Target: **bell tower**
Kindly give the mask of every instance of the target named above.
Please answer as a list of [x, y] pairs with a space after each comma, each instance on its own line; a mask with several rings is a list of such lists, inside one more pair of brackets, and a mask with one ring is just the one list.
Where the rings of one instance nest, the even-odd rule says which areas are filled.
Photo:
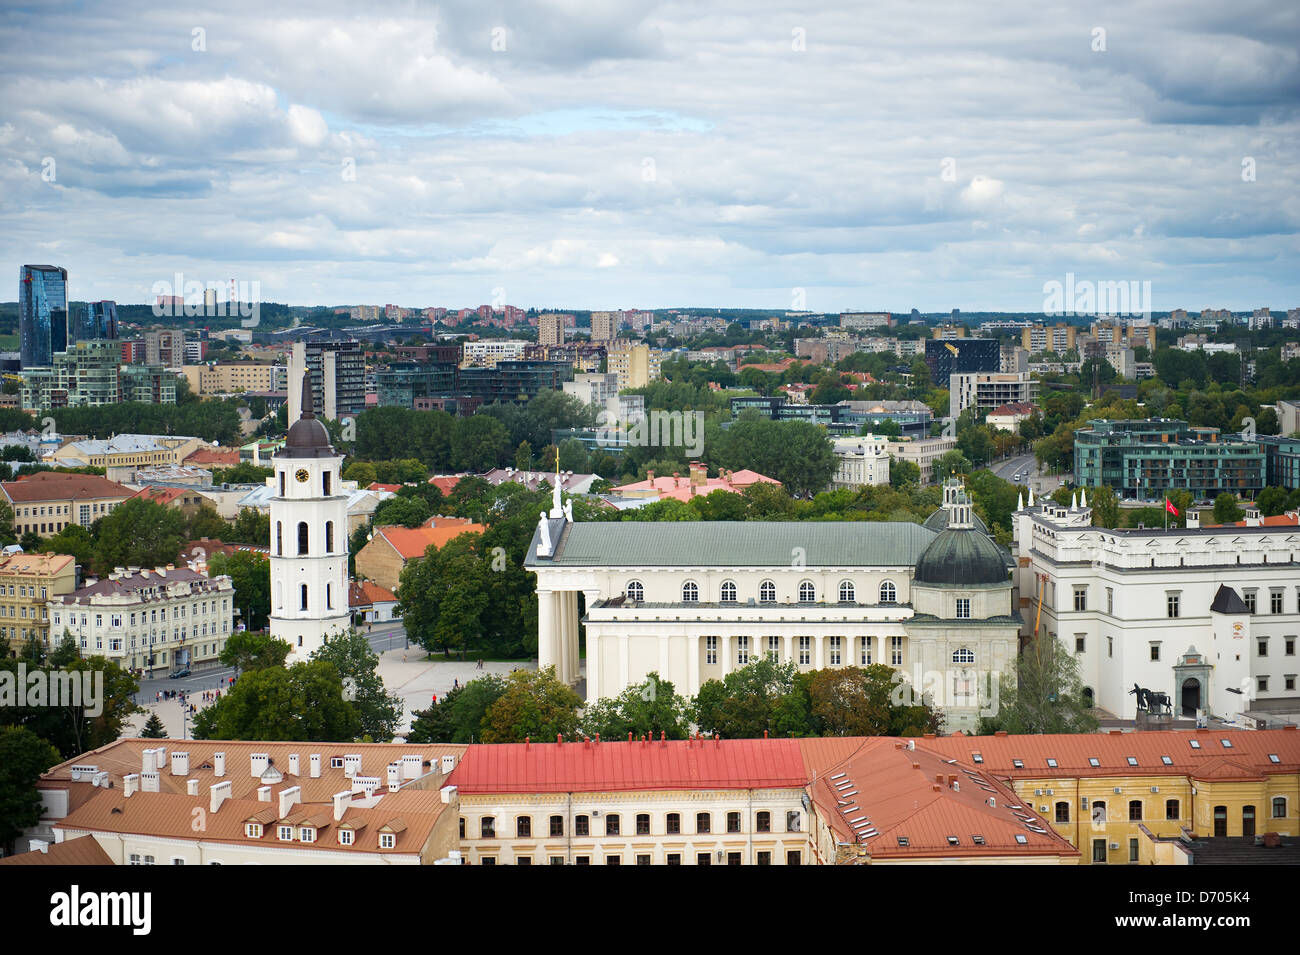
[[271, 532], [271, 635], [291, 644], [288, 663], [304, 661], [323, 644], [326, 635], [345, 631], [349, 625], [347, 496], [340, 487], [343, 456], [335, 453], [324, 425], [315, 417], [310, 383], [305, 380], [302, 389], [302, 414], [289, 430], [285, 445], [273, 458], [275, 490], [270, 506]]

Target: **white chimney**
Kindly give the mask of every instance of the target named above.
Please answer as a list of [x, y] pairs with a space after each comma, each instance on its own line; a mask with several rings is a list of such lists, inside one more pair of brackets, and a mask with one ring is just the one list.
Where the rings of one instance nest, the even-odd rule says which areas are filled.
[[139, 790], [140, 780], [139, 774], [132, 773], [123, 777], [123, 794], [125, 799], [130, 797]]
[[400, 762], [394, 762], [387, 765], [387, 784], [390, 791], [395, 791], [400, 788], [402, 766]]
[[109, 774], [105, 771], [95, 772], [91, 779], [92, 786], [99, 788], [109, 788]]
[[454, 755], [443, 755], [441, 758], [441, 770], [443, 774], [449, 774], [455, 769], [456, 760]]
[[226, 765], [225, 767], [226, 756], [224, 752], [218, 752], [213, 754], [213, 758], [214, 776], [219, 777], [224, 777], [226, 772]]
[[156, 751], [152, 748], [145, 748], [142, 754], [142, 772], [154, 772], [158, 768]]
[[284, 819], [288, 814], [289, 810], [293, 805], [301, 803], [301, 786], [296, 786], [282, 790], [279, 794], [278, 806], [279, 818]]
[[1257, 527], [1262, 525], [1261, 512], [1256, 508], [1248, 508], [1246, 511], [1246, 517], [1245, 522], [1247, 527]]
[[321, 774], [321, 754], [310, 754], [309, 759], [310, 770], [309, 771], [310, 778], [320, 778]]
[[257, 792], [257, 801], [270, 803], [271, 799], [271, 785], [258, 787]]
[[189, 752], [178, 752], [174, 751], [171, 755], [171, 775], [178, 776], [184, 777], [189, 775]]
[[298, 753], [293, 753], [289, 755], [289, 775], [296, 776], [300, 775], [300, 758]]
[[48, 853], [49, 843], [43, 840], [33, 838], [29, 840], [29, 851], [34, 852], [39, 852], [43, 854]]
[[194, 796], [198, 796], [200, 784], [198, 778], [189, 778], [186, 783], [187, 789], [187, 795]]
[[259, 777], [265, 772], [268, 767], [270, 758], [268, 753], [255, 753], [250, 755], [250, 768], [252, 777]]
[[417, 779], [421, 774], [423, 761], [421, 756], [417, 754], [406, 754], [401, 757], [403, 779]]
[[344, 773], [346, 777], [351, 778], [360, 772], [362, 761], [362, 757], [358, 754], [345, 754], [344, 759]]
[[333, 805], [333, 816], [335, 823], [341, 820], [349, 803], [352, 793], [347, 791], [337, 793], [332, 797]]
[[458, 787], [454, 786], [445, 786], [440, 789], [441, 798], [443, 803], [452, 803], [457, 797]]
[[210, 812], [216, 813], [224, 801], [231, 798], [232, 788], [233, 783], [229, 780], [221, 781], [223, 782], [211, 784], [210, 789]]
[[1200, 511], [1186, 510], [1186, 529], [1198, 529], [1201, 527], [1200, 518]]
[[160, 792], [160, 773], [155, 772], [140, 773], [141, 785], [141, 792], [157, 793]]

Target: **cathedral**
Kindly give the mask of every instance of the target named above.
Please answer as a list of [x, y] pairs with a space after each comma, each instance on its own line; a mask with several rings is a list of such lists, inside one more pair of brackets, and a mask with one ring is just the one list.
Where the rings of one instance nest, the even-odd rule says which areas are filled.
[[275, 494], [270, 503], [271, 537], [271, 636], [290, 643], [289, 663], [303, 661], [323, 645], [326, 636], [346, 631], [349, 625], [348, 576], [347, 494], [341, 488], [342, 455], [334, 451], [323, 423], [315, 417], [311, 387], [303, 385], [301, 417], [290, 427], [284, 447], [273, 456]]
[[[947, 731], [970, 730], [996, 705], [996, 679], [1014, 663], [1022, 619], [1013, 603], [1012, 558], [989, 537], [959, 483], [948, 482], [942, 507], [924, 525], [901, 522], [576, 522], [559, 501], [541, 516], [525, 565], [537, 575], [539, 664], [554, 665], [561, 680], [579, 684], [578, 623], [586, 626], [585, 697], [611, 697], [655, 671], [684, 695], [696, 695], [700, 686], [766, 654], [804, 670], [882, 664], [895, 668], [913, 689], [944, 711]], [[586, 608], [580, 619], [579, 593]]]

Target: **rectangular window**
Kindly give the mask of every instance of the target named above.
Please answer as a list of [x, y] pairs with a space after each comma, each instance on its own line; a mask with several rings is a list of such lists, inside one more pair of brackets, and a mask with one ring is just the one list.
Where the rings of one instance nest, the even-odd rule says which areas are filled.
[[380, 833], [380, 849], [391, 849], [395, 848], [395, 834], [391, 833]]
[[1114, 593], [1113, 588], [1107, 587], [1106, 592], [1107, 614], [1113, 615], [1114, 611]]
[[671, 853], [666, 856], [666, 865], [673, 865], [681, 866], [681, 853]]
[[717, 649], [718, 637], [714, 636], [705, 636], [705, 642], [706, 656], [705, 663], [711, 665], [717, 663]]
[[749, 664], [750, 642], [749, 636], [739, 636], [737, 639], [737, 661], [738, 665], [743, 666]]
[[1075, 642], [1075, 649], [1076, 653], [1081, 653], [1085, 652], [1086, 642], [1086, 636], [1076, 635]]
[[696, 834], [707, 834], [711, 833], [711, 817], [709, 813], [705, 812], [697, 813], [696, 830]]
[[811, 662], [811, 637], [802, 636], [798, 638], [799, 642], [799, 665], [809, 665]]
[[787, 853], [787, 865], [801, 865], [801, 850], [789, 850]]
[[650, 834], [650, 818], [649, 814], [641, 813], [636, 815], [636, 833], [639, 835], [646, 835]]
[[780, 659], [780, 637], [776, 636], [769, 636], [767, 639], [767, 653], [771, 659], [776, 660]]
[[712, 864], [711, 854], [707, 852], [697, 853], [697, 865], [707, 866]]
[[756, 855], [756, 865], [770, 866], [771, 864], [772, 853], [769, 851], [759, 851]]
[[842, 638], [838, 636], [829, 637], [829, 645], [830, 665], [837, 666], [841, 664], [841, 648]]
[[1296, 652], [1296, 637], [1285, 637], [1284, 652], [1286, 656], [1294, 656]]
[[1107, 636], [1107, 642], [1108, 658], [1113, 658], [1113, 636]]
[[1160, 659], [1160, 643], [1150, 643], [1150, 660], [1157, 663]]
[[1262, 638], [1257, 641], [1258, 657], [1266, 657], [1267, 655], [1268, 642], [1267, 638]]
[[608, 814], [605, 818], [605, 836], [614, 836], [620, 834], [620, 816], [617, 814]]
[[1087, 611], [1087, 586], [1075, 586], [1073, 589], [1073, 602], [1075, 611]]
[[589, 816], [585, 815], [579, 815], [574, 818], [574, 832], [576, 836], [584, 837], [589, 836]]
[[550, 835], [553, 837], [560, 837], [564, 835], [563, 826], [563, 817], [558, 815], [552, 815], [550, 818]]
[[1129, 863], [1137, 863], [1139, 860], [1139, 840], [1135, 838], [1131, 838], [1129, 841]]
[[861, 637], [860, 661], [863, 666], [872, 665], [872, 638], [868, 636]]
[[481, 838], [488, 839], [495, 838], [495, 819], [492, 817], [484, 817], [481, 821]]
[[741, 830], [740, 824], [742, 815], [738, 812], [727, 812], [727, 833], [739, 833]]
[[531, 838], [531, 816], [519, 816], [517, 819], [517, 838]]
[[893, 636], [890, 638], [891, 644], [891, 665], [896, 666], [901, 666], [903, 662], [902, 636]]
[[1257, 591], [1253, 590], [1246, 590], [1243, 595], [1245, 604], [1249, 613], [1254, 615], [1257, 611]]
[[680, 834], [681, 830], [681, 819], [679, 813], [669, 813], [666, 817], [666, 834]]
[[1281, 614], [1284, 612], [1283, 607], [1283, 591], [1280, 589], [1272, 589], [1270, 592], [1270, 612], [1273, 614]]
[[970, 598], [957, 598], [956, 603], [956, 619], [969, 619], [971, 615], [970, 604]]
[[1167, 592], [1167, 617], [1172, 618], [1178, 618], [1180, 615], [1180, 602], [1181, 592]]

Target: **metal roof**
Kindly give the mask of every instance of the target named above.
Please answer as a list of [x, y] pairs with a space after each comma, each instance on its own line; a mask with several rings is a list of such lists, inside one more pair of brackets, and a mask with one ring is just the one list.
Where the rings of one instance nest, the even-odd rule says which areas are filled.
[[554, 558], [537, 557], [538, 532], [534, 533], [525, 563], [528, 567], [557, 566], [666, 566], [841, 567], [864, 566], [913, 566], [936, 535], [934, 531], [910, 522], [618, 522], [566, 523], [551, 521], [552, 541], [559, 537]]

